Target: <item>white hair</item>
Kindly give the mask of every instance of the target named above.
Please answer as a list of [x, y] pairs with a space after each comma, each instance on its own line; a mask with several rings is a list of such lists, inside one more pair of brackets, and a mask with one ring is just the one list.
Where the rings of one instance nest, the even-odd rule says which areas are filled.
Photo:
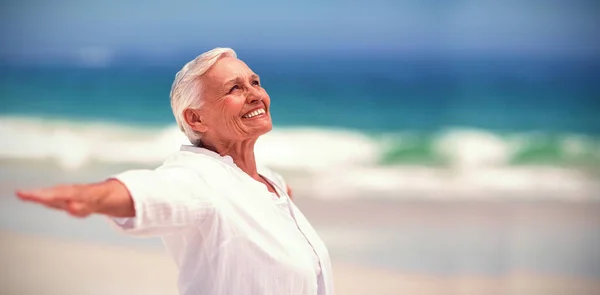
[[184, 65], [182, 69], [176, 74], [170, 93], [171, 107], [177, 123], [179, 127], [193, 145], [200, 145], [201, 134], [193, 130], [190, 125], [186, 122], [184, 113], [186, 109], [191, 108], [197, 109], [201, 108], [203, 104], [202, 93], [202, 86], [200, 77], [208, 71], [220, 58], [227, 57], [237, 58], [236, 52], [230, 48], [215, 48], [200, 55], [191, 61]]

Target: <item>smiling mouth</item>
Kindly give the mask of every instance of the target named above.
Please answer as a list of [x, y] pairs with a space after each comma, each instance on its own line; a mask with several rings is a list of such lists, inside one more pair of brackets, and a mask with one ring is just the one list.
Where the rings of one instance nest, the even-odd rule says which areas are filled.
[[248, 113], [242, 116], [242, 118], [247, 118], [245, 119], [251, 118], [262, 115], [266, 113], [264, 108], [261, 108]]

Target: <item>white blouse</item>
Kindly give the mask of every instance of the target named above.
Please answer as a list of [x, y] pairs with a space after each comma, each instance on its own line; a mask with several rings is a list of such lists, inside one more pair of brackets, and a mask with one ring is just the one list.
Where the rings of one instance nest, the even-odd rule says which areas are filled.
[[252, 178], [236, 166], [231, 157], [220, 155], [207, 149], [184, 145], [181, 150], [167, 159], [160, 167], [154, 170], [132, 170], [114, 176], [125, 185], [133, 198], [136, 214], [135, 218], [113, 218], [114, 223], [126, 233], [137, 236], [161, 236], [169, 255], [173, 258], [179, 269], [178, 285], [180, 294], [265, 295], [333, 295], [333, 283], [330, 258], [326, 247], [308, 221], [286, 194], [286, 184], [280, 175], [266, 168], [259, 168], [259, 174], [269, 181], [278, 192], [279, 198], [268, 190], [266, 186]]

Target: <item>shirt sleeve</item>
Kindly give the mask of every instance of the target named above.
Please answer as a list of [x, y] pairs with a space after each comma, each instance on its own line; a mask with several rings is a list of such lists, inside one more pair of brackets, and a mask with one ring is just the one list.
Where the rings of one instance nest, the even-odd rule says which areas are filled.
[[128, 190], [133, 200], [135, 211], [135, 217], [127, 218], [110, 218], [113, 224], [126, 233], [130, 235], [143, 237], [160, 236], [168, 235], [187, 228], [191, 225], [196, 225], [213, 215], [214, 211], [213, 194], [212, 190], [208, 183], [191, 170], [182, 167], [173, 166], [169, 167], [161, 167], [155, 170], [130, 170], [111, 177], [123, 183]]

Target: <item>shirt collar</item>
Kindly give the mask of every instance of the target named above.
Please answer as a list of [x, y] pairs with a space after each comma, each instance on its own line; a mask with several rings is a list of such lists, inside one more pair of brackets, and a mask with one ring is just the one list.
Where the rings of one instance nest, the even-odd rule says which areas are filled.
[[[211, 150], [205, 148], [199, 147], [192, 145], [183, 145], [180, 147], [180, 151], [185, 151], [204, 155], [213, 158], [226, 164], [234, 167], [239, 168], [234, 162], [232, 157], [228, 155], [223, 156]], [[270, 178], [269, 170], [265, 167], [261, 165], [257, 165], [257, 171], [262, 175]]]
[[191, 145], [182, 145], [180, 149], [180, 151], [186, 151], [204, 155], [218, 160], [225, 163], [229, 165], [236, 166], [231, 156], [225, 155], [227, 156], [222, 156], [215, 152], [208, 149]]
[[[215, 159], [219, 161], [235, 168], [240, 172], [244, 173], [247, 176], [234, 162], [232, 157], [228, 155], [223, 156], [211, 150], [205, 148], [199, 147], [192, 145], [183, 145], [180, 147], [180, 151], [190, 152], [207, 156]], [[261, 165], [257, 165], [257, 170], [260, 175], [269, 179], [271, 183], [275, 186], [277, 185], [271, 172], [267, 167]], [[258, 182], [253, 182], [254, 184], [258, 184]]]

